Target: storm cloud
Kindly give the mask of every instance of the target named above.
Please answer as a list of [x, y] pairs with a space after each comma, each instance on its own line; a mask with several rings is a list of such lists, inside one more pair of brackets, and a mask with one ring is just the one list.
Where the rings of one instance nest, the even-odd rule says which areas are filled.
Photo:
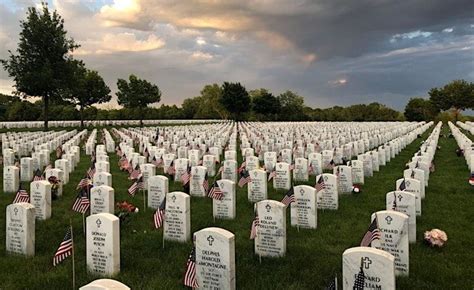
[[[445, 1], [435, 0], [402, 1], [380, 0], [345, 1], [341, 0], [195, 0], [191, 1], [139, 0], [92, 1], [87, 0], [56, 0], [49, 4], [64, 17], [69, 34], [82, 46], [74, 56], [83, 59], [89, 67], [98, 70], [114, 91], [117, 78], [125, 78], [132, 73], [158, 84], [163, 92], [162, 103], [180, 104], [184, 98], [196, 96], [205, 84], [226, 81], [240, 81], [249, 89], [264, 87], [277, 94], [287, 89], [293, 90], [304, 96], [308, 105], [322, 107], [377, 101], [401, 110], [411, 96], [426, 96], [429, 89], [459, 78], [474, 81], [474, 2], [466, 0]], [[25, 17], [27, 6], [38, 5], [37, 1], [4, 0], [0, 5], [0, 58], [6, 58], [8, 50], [15, 50], [18, 39], [19, 21]], [[0, 91], [10, 93], [12, 82], [3, 70], [0, 74]], [[108, 107], [117, 104], [113, 99]]]

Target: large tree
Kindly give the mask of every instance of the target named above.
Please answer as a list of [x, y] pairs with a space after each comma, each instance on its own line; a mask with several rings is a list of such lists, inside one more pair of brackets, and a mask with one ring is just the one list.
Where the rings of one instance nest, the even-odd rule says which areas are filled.
[[252, 101], [252, 109], [256, 115], [257, 119], [271, 120], [275, 120], [280, 110], [280, 103], [279, 99], [262, 87], [261, 89], [251, 91], [250, 94]]
[[110, 93], [111, 91], [97, 71], [87, 69], [82, 62], [74, 61], [76, 62], [71, 62], [71, 72], [73, 75], [69, 90], [69, 96], [67, 97], [74, 105], [79, 106], [81, 125], [83, 128], [84, 114], [84, 110], [94, 104], [98, 104], [110, 101], [111, 97]]
[[430, 121], [434, 119], [439, 112], [439, 111], [430, 100], [425, 99], [421, 98], [411, 98], [407, 104], [405, 108], [405, 113], [404, 111], [405, 118], [409, 121]]
[[129, 76], [129, 82], [123, 79], [118, 79], [117, 83], [118, 91], [116, 94], [118, 98], [118, 103], [126, 108], [138, 109], [140, 116], [140, 125], [143, 125], [143, 109], [150, 104], [156, 103], [161, 100], [161, 92], [157, 86], [145, 80], [140, 79], [133, 74]]
[[9, 58], [1, 61], [4, 68], [14, 80], [16, 90], [15, 94], [24, 97], [41, 97], [43, 101], [43, 113], [45, 129], [48, 129], [48, 113], [50, 100], [57, 98], [61, 98], [61, 94], [66, 84], [68, 75], [67, 73], [68, 63], [71, 59], [70, 53], [79, 46], [75, 43], [73, 39], [67, 37], [67, 32], [64, 28], [64, 21], [56, 11], [50, 12], [46, 4], [43, 4], [40, 10], [33, 7], [28, 8], [26, 21], [21, 21], [20, 41], [19, 41], [16, 55], [11, 52]]
[[461, 111], [468, 109], [474, 109], [474, 83], [463, 80], [455, 80], [448, 84], [447, 84], [442, 88], [432, 88], [429, 92], [431, 102], [440, 110], [453, 110], [456, 121]]
[[281, 105], [280, 116], [280, 120], [291, 120], [293, 121], [300, 120], [304, 114], [304, 98], [293, 92], [289, 90], [277, 96]]
[[232, 114], [233, 119], [239, 121], [241, 120], [244, 114], [250, 110], [250, 98], [248, 93], [244, 86], [239, 83], [234, 83], [224, 82], [222, 86], [222, 95], [221, 102], [225, 109]]

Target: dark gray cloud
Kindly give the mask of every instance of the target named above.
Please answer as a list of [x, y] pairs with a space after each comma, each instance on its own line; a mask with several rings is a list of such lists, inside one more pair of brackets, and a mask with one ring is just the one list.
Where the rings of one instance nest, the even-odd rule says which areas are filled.
[[[474, 81], [474, 2], [466, 0], [445, 1], [435, 0], [402, 1], [388, 0], [323, 0], [319, 1], [303, 0], [207, 0], [175, 1], [159, 0], [107, 1], [97, 2], [86, 0], [62, 1], [56, 0], [51, 3], [65, 17], [67, 31], [83, 46], [75, 56], [84, 60], [88, 66], [99, 71], [114, 91], [117, 78], [126, 78], [131, 72], [158, 84], [163, 92], [162, 103], [179, 104], [185, 98], [197, 95], [205, 84], [222, 82], [226, 80], [243, 82], [249, 89], [265, 87], [277, 94], [288, 88], [305, 96], [308, 105], [324, 107], [378, 101], [401, 110], [411, 96], [425, 96], [429, 89], [458, 78]], [[7, 49], [14, 49], [18, 38], [19, 20], [24, 17], [29, 2], [9, 0], [0, 4], [0, 57], [5, 57]], [[0, 73], [0, 90], [4, 91], [11, 83], [4, 71]]]

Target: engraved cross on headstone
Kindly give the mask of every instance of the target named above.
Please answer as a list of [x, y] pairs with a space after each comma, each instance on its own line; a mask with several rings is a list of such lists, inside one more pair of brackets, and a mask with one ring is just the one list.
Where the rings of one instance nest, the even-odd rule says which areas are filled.
[[98, 228], [100, 228], [101, 223], [102, 223], [100, 219], [97, 219], [96, 222]]
[[400, 193], [398, 196], [399, 202], [401, 202], [403, 198], [403, 197]]
[[369, 257], [364, 257], [362, 260], [362, 262], [364, 266], [365, 269], [369, 269], [369, 268], [372, 263], [372, 262]]
[[209, 246], [212, 246], [212, 244], [214, 240], [214, 239], [210, 234], [207, 239], [208, 243], [209, 241]]
[[385, 219], [388, 225], [390, 225], [392, 220], [394, 219], [390, 216], [387, 216]]
[[174, 194], [171, 198], [173, 203], [175, 203], [176, 199], [176, 197]]

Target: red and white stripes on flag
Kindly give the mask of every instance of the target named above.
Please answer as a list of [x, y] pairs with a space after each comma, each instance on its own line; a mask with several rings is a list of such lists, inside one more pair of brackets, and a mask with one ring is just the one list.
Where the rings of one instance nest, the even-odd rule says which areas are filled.
[[12, 202], [13, 204], [16, 203], [25, 202], [29, 203], [30, 200], [29, 195], [27, 191], [23, 189], [19, 189], [17, 193], [16, 194], [14, 201]]
[[96, 170], [95, 165], [93, 162], [87, 171], [87, 175], [90, 176], [88, 177], [92, 179], [95, 174]]
[[142, 176], [137, 180], [129, 187], [128, 192], [130, 195], [134, 196], [137, 191], [141, 189], [144, 189], [144, 185], [143, 178]]
[[276, 170], [272, 170], [274, 171], [271, 171], [268, 177], [268, 181], [269, 181], [276, 176]]
[[254, 220], [252, 222], [250, 234], [250, 239], [255, 239], [257, 235], [257, 228], [259, 225], [259, 218], [257, 214], [256, 212]]
[[181, 180], [184, 186], [185, 185], [188, 183], [189, 183], [191, 176], [190, 170], [187, 170], [186, 172], [181, 175]]
[[209, 191], [208, 196], [208, 197], [218, 200], [222, 200], [224, 196], [223, 192], [219, 186], [216, 180]]
[[79, 193], [72, 207], [72, 210], [76, 211], [76, 212], [84, 214], [88, 210], [90, 206], [90, 202], [85, 191], [81, 191], [83, 192]]
[[139, 169], [139, 165], [137, 164], [130, 174], [129, 179], [133, 180], [138, 179], [141, 173], [141, 170]]
[[73, 242], [72, 238], [71, 227], [69, 227], [64, 238], [61, 243], [55, 254], [53, 258], [53, 266], [55, 266], [72, 254], [73, 248]]
[[196, 258], [195, 247], [193, 246], [192, 250], [188, 258], [186, 267], [186, 271], [184, 277], [184, 285], [190, 287], [194, 288], [198, 288], [199, 287], [196, 274]]
[[238, 183], [239, 187], [243, 187], [246, 184], [250, 182], [251, 182], [251, 178], [247, 170], [244, 169], [240, 174], [241, 177]]
[[156, 211], [153, 217], [154, 219], [154, 224], [156, 229], [160, 228], [163, 224], [165, 216], [166, 201], [166, 197], [162, 202], [159, 207]]
[[322, 174], [315, 185], [316, 191], [318, 192], [324, 189], [325, 189], [325, 185], [323, 176]]
[[246, 167], [246, 161], [243, 161], [239, 168], [238, 169], [238, 173], [241, 173]]
[[76, 188], [77, 189], [83, 188], [87, 188], [91, 183], [91, 181], [87, 175], [82, 179], [81, 179]]
[[378, 223], [376, 215], [374, 219], [375, 220], [373, 220], [363, 238], [361, 242], [360, 246], [370, 247], [372, 242], [375, 240], [379, 240], [381, 237], [381, 233], [378, 227]]
[[294, 188], [292, 186], [289, 191], [286, 193], [284, 197], [281, 201], [281, 202], [287, 206], [294, 202], [295, 202]]

